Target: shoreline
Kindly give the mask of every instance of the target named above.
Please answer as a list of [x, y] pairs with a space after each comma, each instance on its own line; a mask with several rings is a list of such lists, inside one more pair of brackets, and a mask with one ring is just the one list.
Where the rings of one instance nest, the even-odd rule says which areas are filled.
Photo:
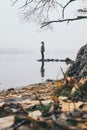
[[[62, 96], [58, 97], [54, 94], [54, 89], [57, 85], [58, 89], [61, 87], [61, 80], [53, 80], [53, 81], [41, 83], [14, 88], [10, 88], [10, 89], [4, 91], [0, 91], [0, 130], [15, 130], [13, 129], [20, 130], [30, 130], [34, 129], [34, 130], [38, 128], [38, 130], [50, 130], [48, 129], [53, 130], [55, 129], [55, 127], [60, 130], [68, 129], [69, 130], [83, 130], [83, 126], [81, 126], [81, 122], [85, 121], [84, 122], [84, 128], [86, 128], [87, 111], [87, 102], [77, 101], [79, 102], [75, 101], [74, 102], [67, 98]], [[73, 121], [78, 122], [78, 124], [77, 126], [73, 126]], [[71, 122], [71, 126], [70, 124], [68, 124], [67, 120], [74, 120]], [[85, 105], [84, 110], [83, 107], [81, 109], [80, 106], [84, 106]], [[23, 124], [24, 120], [26, 123], [26, 125]], [[81, 118], [85, 116], [85, 120]], [[80, 123], [79, 123], [77, 119], [78, 119], [79, 117]], [[32, 120], [34, 124], [33, 125], [35, 126], [32, 126]], [[46, 126], [46, 127], [43, 126], [45, 122]], [[56, 122], [56, 127], [55, 125]]]
[[[38, 83], [27, 85], [14, 88], [5, 89], [0, 91], [0, 100], [2, 98], [3, 100], [4, 96], [6, 96], [5, 98], [11, 97], [12, 96], [14, 98], [19, 97], [23, 97], [28, 96], [28, 98], [31, 94], [28, 93], [30, 92], [34, 94], [33, 90], [34, 92], [34, 88], [36, 92], [36, 89], [43, 89], [47, 87], [49, 87], [47, 86], [53, 82], [54, 81], [46, 82], [46, 81], [43, 83]], [[6, 94], [7, 94], [8, 95], [6, 95]], [[5, 94], [5, 95], [4, 95], [4, 94]]]

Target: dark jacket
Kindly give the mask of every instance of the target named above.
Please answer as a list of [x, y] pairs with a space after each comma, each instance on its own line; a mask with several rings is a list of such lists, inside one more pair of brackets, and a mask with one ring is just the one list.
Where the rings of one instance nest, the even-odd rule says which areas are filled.
[[41, 52], [44, 52], [45, 50], [43, 43], [41, 47]]

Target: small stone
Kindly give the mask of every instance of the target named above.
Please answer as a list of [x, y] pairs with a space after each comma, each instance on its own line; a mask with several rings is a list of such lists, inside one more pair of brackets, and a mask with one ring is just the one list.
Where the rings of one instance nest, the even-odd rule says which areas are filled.
[[83, 104], [78, 107], [83, 111], [87, 111], [87, 103], [85, 104]]
[[46, 105], [50, 103], [54, 101], [49, 100], [45, 100], [41, 102], [43, 103], [41, 104]]
[[28, 115], [33, 118], [36, 119], [40, 116], [42, 115], [41, 111], [37, 110], [32, 112], [31, 113], [30, 111]]
[[0, 129], [5, 129], [11, 126], [14, 122], [14, 116], [8, 116], [6, 117], [0, 118]]

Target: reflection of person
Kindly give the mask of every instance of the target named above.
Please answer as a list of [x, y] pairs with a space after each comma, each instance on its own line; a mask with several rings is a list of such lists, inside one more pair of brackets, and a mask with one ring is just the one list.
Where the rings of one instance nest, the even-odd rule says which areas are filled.
[[44, 60], [42, 60], [41, 71], [41, 77], [44, 77], [44, 71], [45, 73], [44, 64]]
[[41, 49], [42, 60], [44, 60], [44, 54], [45, 50], [44, 43], [42, 40], [41, 44], [42, 42]]

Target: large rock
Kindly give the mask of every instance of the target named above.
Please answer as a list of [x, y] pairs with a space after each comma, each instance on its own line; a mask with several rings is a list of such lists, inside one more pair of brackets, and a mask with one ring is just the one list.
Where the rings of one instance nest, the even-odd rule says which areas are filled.
[[78, 52], [76, 58], [76, 60], [71, 64], [66, 73], [68, 76], [72, 77], [73, 76], [77, 78], [77, 79], [81, 79], [82, 77], [86, 77], [87, 75], [87, 44], [83, 46], [82, 46]]

